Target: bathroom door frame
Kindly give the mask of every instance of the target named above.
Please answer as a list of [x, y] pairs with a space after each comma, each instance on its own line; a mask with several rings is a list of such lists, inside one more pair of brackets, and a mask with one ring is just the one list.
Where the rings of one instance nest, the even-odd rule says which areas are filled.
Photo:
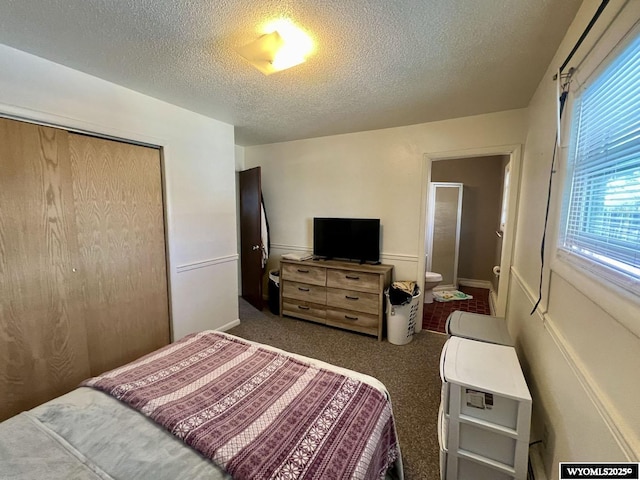
[[[517, 211], [520, 186], [521, 157], [522, 145], [517, 144], [474, 148], [463, 150], [426, 153], [423, 156], [422, 168], [420, 225], [418, 243], [418, 257], [417, 282], [423, 285], [427, 262], [427, 217], [428, 199], [430, 194], [431, 168], [433, 161], [461, 158], [493, 156], [498, 155], [508, 155], [511, 166], [511, 185], [509, 196], [506, 230], [503, 234], [503, 245], [500, 263], [500, 278], [498, 291], [495, 298], [490, 297], [493, 310], [497, 316], [505, 316], [510, 277], [513, 251], [515, 242]], [[424, 304], [420, 301], [419, 310], [419, 318], [422, 318]], [[416, 327], [419, 332], [421, 328], [420, 322]]]
[[[428, 228], [429, 223], [434, 221], [435, 217], [435, 208], [436, 192], [437, 188], [454, 188], [458, 189], [458, 200], [456, 212], [455, 252], [454, 255], [453, 276], [453, 280], [452, 284], [444, 284], [434, 288], [437, 289], [458, 288], [458, 271], [459, 257], [460, 237], [462, 214], [463, 190], [463, 184], [459, 182], [430, 182], [427, 212], [427, 238], [426, 265], [425, 270], [432, 271], [433, 249], [433, 228]], [[444, 272], [435, 272], [439, 274]]]

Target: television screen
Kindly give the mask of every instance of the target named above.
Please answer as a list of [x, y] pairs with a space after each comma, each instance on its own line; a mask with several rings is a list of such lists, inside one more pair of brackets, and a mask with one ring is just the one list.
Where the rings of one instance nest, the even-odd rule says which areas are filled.
[[314, 218], [314, 253], [316, 257], [375, 262], [379, 261], [380, 219], [331, 218]]

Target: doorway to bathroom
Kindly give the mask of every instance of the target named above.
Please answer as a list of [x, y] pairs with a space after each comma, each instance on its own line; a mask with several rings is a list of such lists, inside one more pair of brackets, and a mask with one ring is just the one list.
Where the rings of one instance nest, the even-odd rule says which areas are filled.
[[[436, 310], [445, 316], [441, 322], [443, 326], [448, 311], [457, 309], [504, 316], [505, 312], [515, 228], [520, 160], [520, 145], [425, 155], [423, 182], [423, 196], [424, 206], [421, 230], [424, 235], [424, 254], [418, 272], [430, 271], [438, 273], [437, 268], [454, 270], [454, 275], [447, 276], [457, 278], [451, 285], [443, 280], [440, 288], [466, 290], [475, 293], [473, 301], [463, 300], [454, 300], [446, 305], [438, 305]], [[455, 214], [445, 215], [451, 225], [447, 227], [447, 220], [434, 223], [433, 210], [447, 211], [441, 208], [436, 209], [437, 197], [435, 193], [443, 184], [461, 184], [461, 211], [458, 228], [459, 238], [456, 251], [441, 255], [436, 251], [430, 252], [440, 239], [441, 233], [455, 231]], [[431, 315], [428, 309], [434, 310], [433, 306], [427, 305], [424, 311]]]

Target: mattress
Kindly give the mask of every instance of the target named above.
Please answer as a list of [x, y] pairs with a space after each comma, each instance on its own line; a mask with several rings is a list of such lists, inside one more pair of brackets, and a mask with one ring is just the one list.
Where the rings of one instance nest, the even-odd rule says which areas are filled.
[[[14, 417], [0, 424], [0, 475], [11, 478], [85, 479], [190, 479], [205, 478], [214, 480], [232, 478], [228, 473], [152, 420], [118, 400], [93, 388], [81, 387], [69, 393]], [[268, 350], [280, 353], [365, 383], [388, 396], [385, 386], [374, 378], [309, 358], [287, 353], [272, 347], [256, 344]], [[401, 456], [386, 474], [386, 478], [403, 478]]]

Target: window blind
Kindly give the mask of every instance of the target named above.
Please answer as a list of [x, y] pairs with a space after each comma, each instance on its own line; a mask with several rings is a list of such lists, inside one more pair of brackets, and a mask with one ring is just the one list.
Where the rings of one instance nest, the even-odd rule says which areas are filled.
[[591, 82], [585, 85], [574, 104], [568, 174], [569, 187], [565, 191], [563, 210], [563, 230], [560, 242], [560, 249], [582, 258], [620, 279], [623, 284], [640, 294], [640, 36], [638, 36]]

